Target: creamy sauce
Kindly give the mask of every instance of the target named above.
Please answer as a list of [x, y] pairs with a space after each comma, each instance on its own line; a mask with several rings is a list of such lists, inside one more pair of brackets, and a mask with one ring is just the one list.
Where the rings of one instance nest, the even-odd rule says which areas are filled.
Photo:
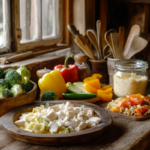
[[115, 74], [114, 73], [113, 80], [114, 94], [118, 97], [127, 97], [125, 96], [139, 93], [143, 95], [145, 94], [145, 92], [147, 85], [148, 80], [147, 76], [136, 75], [135, 73], [127, 73], [119, 72]]

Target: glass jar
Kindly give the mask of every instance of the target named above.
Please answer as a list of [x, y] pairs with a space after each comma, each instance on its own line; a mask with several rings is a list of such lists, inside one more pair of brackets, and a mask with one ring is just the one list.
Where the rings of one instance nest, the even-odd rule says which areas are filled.
[[117, 61], [115, 64], [115, 69], [113, 77], [113, 85], [114, 95], [118, 97], [125, 97], [132, 94], [136, 94], [139, 93], [143, 95], [145, 94], [146, 89], [148, 81], [148, 75], [147, 70], [148, 66], [147, 62], [140, 60], [120, 60], [122, 61]]
[[87, 63], [88, 62], [86, 62], [88, 57], [84, 54], [76, 54], [74, 57], [75, 63], [78, 67], [79, 71], [79, 80], [82, 81], [87, 77], [91, 76], [91, 72], [90, 68]]

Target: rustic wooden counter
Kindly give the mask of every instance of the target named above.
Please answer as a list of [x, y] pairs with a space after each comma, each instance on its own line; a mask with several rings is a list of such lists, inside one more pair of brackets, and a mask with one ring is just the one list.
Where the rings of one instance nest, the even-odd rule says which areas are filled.
[[[76, 145], [56, 147], [52, 146], [41, 146], [24, 143], [15, 140], [10, 137], [5, 131], [0, 128], [0, 149], [3, 150], [30, 150], [38, 150], [36, 149], [43, 150], [47, 149], [56, 150], [105, 150], [103, 149], [110, 150], [130, 150], [128, 149], [137, 150], [144, 150], [149, 144], [150, 146], [150, 119], [145, 121], [133, 121], [122, 118], [120, 118], [115, 114], [112, 115], [113, 120], [113, 124], [111, 128], [103, 133], [103, 135], [97, 139], [94, 140], [87, 143], [80, 144]], [[97, 105], [104, 107], [106, 106], [106, 103], [104, 103], [98, 102]], [[147, 150], [150, 149], [149, 147]]]

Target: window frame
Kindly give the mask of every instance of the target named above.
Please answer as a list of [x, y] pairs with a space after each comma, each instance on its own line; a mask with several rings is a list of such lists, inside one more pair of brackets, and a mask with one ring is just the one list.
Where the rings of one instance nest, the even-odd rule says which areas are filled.
[[[57, 45], [57, 43], [60, 39], [61, 38], [44, 40], [41, 39], [41, 41], [36, 41], [29, 43], [20, 44], [21, 38], [20, 20], [20, 11], [19, 0], [11, 0], [11, 10], [12, 24], [11, 26], [12, 30], [12, 34], [11, 51], [14, 52], [21, 52], [29, 50], [36, 51], [44, 50], [53, 48], [58, 49], [55, 47], [58, 47], [59, 50], [60, 48], [60, 46], [58, 46]], [[70, 22], [70, 18], [71, 16], [69, 11], [67, 10], [70, 10], [70, 6], [71, 2], [68, 0], [63, 0], [63, 14], [64, 12], [63, 19], [64, 21], [62, 26], [63, 36], [63, 40], [62, 42], [64, 45], [65, 48], [67, 44], [68, 46], [70, 42], [70, 34], [68, 30], [67, 29], [67, 24], [71, 23]], [[61, 49], [63, 47], [61, 44]], [[40, 1], [42, 0], [38, 0]], [[41, 29], [42, 31], [42, 28]]]
[[3, 7], [3, 40], [4, 38], [3, 42], [3, 46], [1, 48], [0, 46], [0, 51], [1, 53], [6, 52], [10, 52], [11, 46], [11, 28], [10, 13], [10, 0], [4, 0], [2, 1]]

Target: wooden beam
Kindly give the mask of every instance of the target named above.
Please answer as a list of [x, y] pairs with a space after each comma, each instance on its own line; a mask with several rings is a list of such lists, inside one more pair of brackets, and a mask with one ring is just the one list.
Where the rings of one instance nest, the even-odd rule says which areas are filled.
[[145, 12], [145, 21], [144, 32], [147, 33], [148, 33], [150, 29], [149, 30], [150, 20], [150, 5], [149, 4], [145, 4], [144, 6]]
[[102, 50], [106, 44], [105, 40], [104, 39], [104, 35], [107, 30], [107, 0], [100, 0], [100, 19], [102, 24], [101, 27], [101, 38]]
[[150, 0], [119, 0], [119, 2], [123, 2], [132, 3], [145, 3], [150, 4]]
[[64, 16], [63, 14], [64, 20], [63, 18], [64, 21], [63, 26], [64, 30], [63, 35], [63, 42], [69, 45], [71, 44], [71, 35], [68, 29], [67, 30], [67, 25], [71, 23], [72, 23], [72, 2], [69, 0], [64, 0], [63, 3], [64, 9], [63, 10]]

